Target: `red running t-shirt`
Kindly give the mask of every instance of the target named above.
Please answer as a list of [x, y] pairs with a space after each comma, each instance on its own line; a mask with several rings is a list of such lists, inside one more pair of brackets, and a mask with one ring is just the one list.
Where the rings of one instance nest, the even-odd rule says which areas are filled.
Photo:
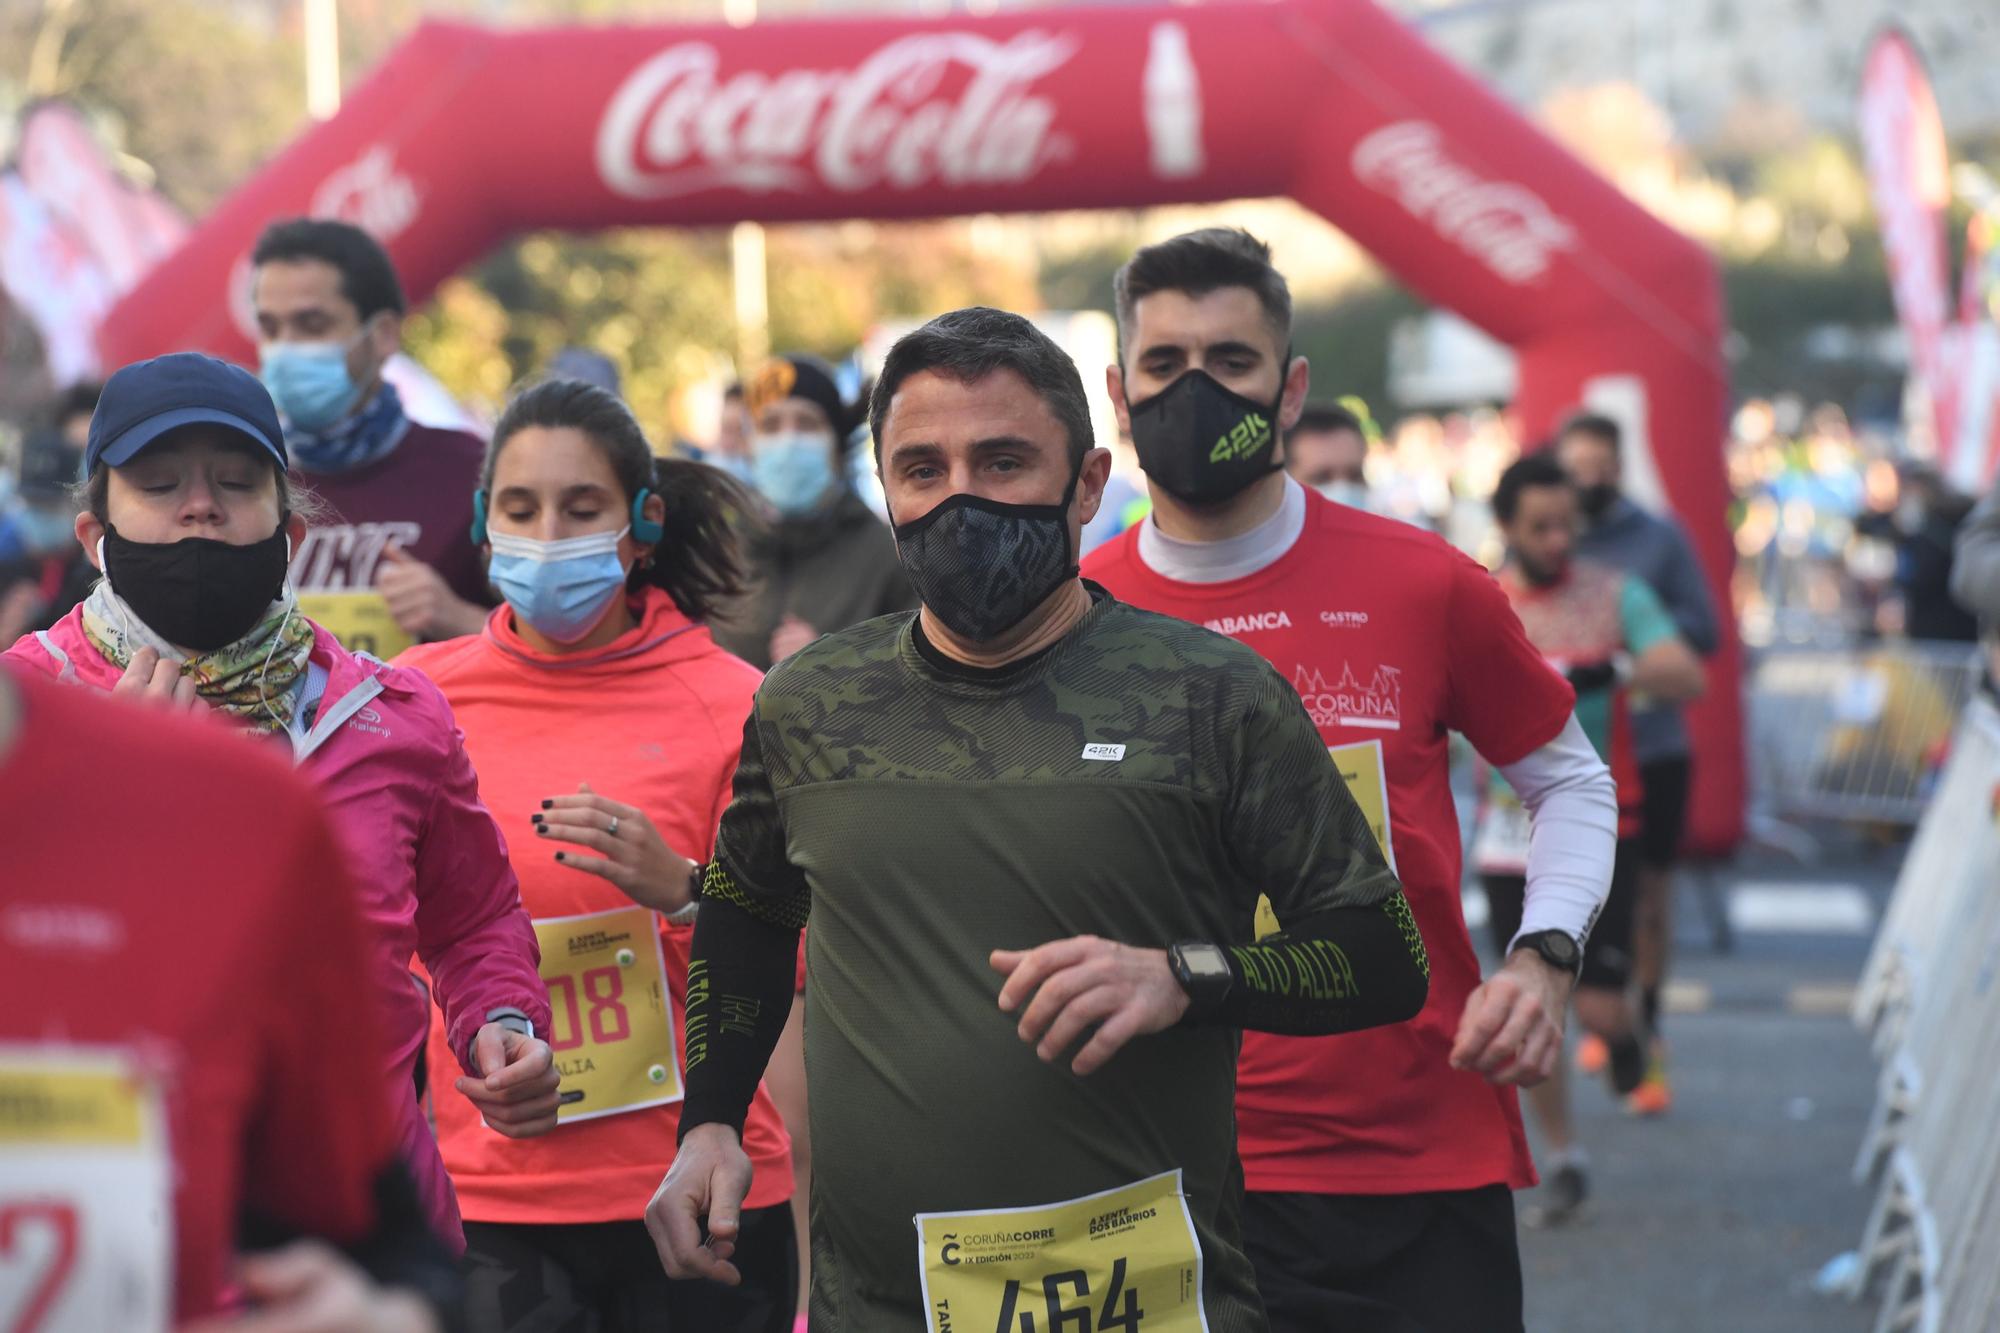
[[16, 821], [0, 863], [0, 1292], [25, 1292], [47, 1328], [156, 1328], [215, 1309], [241, 1217], [253, 1214], [278, 1228], [350, 1244], [375, 1230], [374, 1182], [395, 1157], [377, 1016], [372, 1012], [358, 907], [324, 816], [281, 750], [200, 719], [175, 719], [0, 667], [22, 693], [23, 728], [0, 758], [0, 803], [34, 817]]
[[1289, 552], [1257, 574], [1215, 584], [1187, 584], [1159, 576], [1139, 559], [1137, 527], [1106, 544], [1084, 561], [1084, 573], [1124, 601], [1207, 625], [1256, 649], [1294, 683], [1372, 823], [1389, 830], [1392, 857], [1430, 953], [1431, 975], [1427, 1006], [1410, 1023], [1320, 1039], [1245, 1032], [1238, 1087], [1239, 1146], [1249, 1190], [1272, 1192], [1383, 1194], [1466, 1189], [1504, 1182], [1521, 1189], [1535, 1180], [1514, 1093], [1446, 1063], [1466, 999], [1481, 975], [1462, 914], [1460, 829], [1448, 781], [1448, 732], [1461, 731], [1489, 762], [1511, 764], [1557, 737], [1572, 711], [1573, 692], [1528, 641], [1504, 594], [1485, 570], [1432, 533], [1332, 503], [1308, 489], [1304, 531]]

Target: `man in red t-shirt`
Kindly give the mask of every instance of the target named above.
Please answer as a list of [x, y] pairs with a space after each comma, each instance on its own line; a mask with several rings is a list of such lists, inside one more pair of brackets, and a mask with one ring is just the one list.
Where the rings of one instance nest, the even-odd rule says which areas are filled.
[[[458, 1313], [453, 1263], [428, 1228], [399, 1154], [380, 1074], [382, 1044], [362, 986], [364, 954], [358, 908], [318, 804], [280, 755], [198, 719], [174, 719], [0, 668], [0, 802], [37, 814], [10, 833], [0, 877], [0, 1328], [55, 1333], [147, 1332], [218, 1311], [228, 1285], [259, 1310], [258, 1328], [435, 1329]], [[235, 1249], [273, 1250], [231, 1265]]]
[[[1513, 1088], [1547, 1078], [1561, 1052], [1563, 1018], [1589, 926], [1609, 884], [1617, 814], [1612, 779], [1572, 717], [1572, 689], [1543, 663], [1489, 574], [1434, 535], [1327, 500], [1284, 475], [1278, 434], [1296, 422], [1310, 385], [1306, 361], [1289, 355], [1290, 294], [1263, 244], [1242, 231], [1205, 229], [1139, 251], [1115, 283], [1123, 360], [1108, 372], [1110, 393], [1150, 481], [1152, 517], [1092, 554], [1083, 571], [1123, 600], [1195, 621], [1256, 648], [1293, 682], [1404, 883], [1432, 961], [1429, 1002], [1410, 1024], [1311, 1041], [1246, 1032], [1239, 1073], [1239, 1145], [1247, 1184], [1245, 1234], [1275, 1329], [1493, 1333], [1522, 1327], [1521, 1277], [1510, 1190], [1535, 1182]], [[1459, 826], [1448, 783], [1448, 732], [1459, 731], [1514, 784], [1535, 819], [1523, 924], [1500, 969], [1483, 983], [1462, 914]]]

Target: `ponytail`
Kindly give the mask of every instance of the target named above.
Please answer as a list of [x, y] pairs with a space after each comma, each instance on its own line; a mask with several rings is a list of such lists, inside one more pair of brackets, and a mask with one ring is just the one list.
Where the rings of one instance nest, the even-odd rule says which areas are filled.
[[720, 617], [747, 589], [748, 571], [740, 532], [756, 510], [748, 489], [728, 474], [706, 464], [674, 458], [656, 458], [653, 465], [653, 492], [664, 501], [663, 536], [654, 549], [652, 562], [634, 568], [629, 585], [634, 588], [649, 585], [662, 588], [689, 619], [706, 622]]
[[746, 589], [749, 574], [738, 531], [755, 521], [756, 505], [749, 491], [727, 474], [701, 463], [655, 456], [634, 416], [618, 397], [596, 386], [572, 379], [550, 379], [531, 385], [512, 400], [495, 428], [481, 476], [481, 493], [490, 493], [497, 458], [514, 434], [527, 427], [577, 429], [603, 452], [636, 516], [638, 496], [649, 489], [664, 501], [663, 534], [653, 547], [651, 561], [642, 560], [630, 573], [627, 587], [636, 591], [648, 586], [662, 588], [689, 619], [703, 622], [720, 617]]

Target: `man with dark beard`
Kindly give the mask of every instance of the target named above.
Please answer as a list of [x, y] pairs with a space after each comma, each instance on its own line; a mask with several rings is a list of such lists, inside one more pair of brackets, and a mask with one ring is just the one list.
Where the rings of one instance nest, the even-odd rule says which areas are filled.
[[[1576, 690], [1576, 718], [1610, 768], [1618, 787], [1620, 837], [1609, 896], [1591, 935], [1573, 998], [1579, 1021], [1608, 1048], [1608, 1065], [1613, 1091], [1626, 1096], [1636, 1089], [1645, 1070], [1644, 1033], [1629, 1010], [1626, 993], [1632, 977], [1634, 899], [1643, 795], [1627, 702], [1636, 697], [1676, 704], [1694, 698], [1704, 689], [1704, 671], [1661, 602], [1642, 579], [1577, 555], [1578, 489], [1547, 451], [1521, 459], [1502, 474], [1491, 503], [1507, 544], [1507, 562], [1498, 577], [1531, 642]], [[1528, 846], [1527, 819], [1505, 779], [1495, 774], [1485, 800], [1473, 851], [1491, 906], [1490, 925], [1498, 948], [1513, 938], [1522, 911]], [[1587, 1195], [1583, 1155], [1572, 1139], [1565, 1075], [1559, 1062], [1551, 1079], [1529, 1091], [1529, 1100], [1544, 1131], [1547, 1195], [1526, 1220], [1554, 1225], [1571, 1217]]]

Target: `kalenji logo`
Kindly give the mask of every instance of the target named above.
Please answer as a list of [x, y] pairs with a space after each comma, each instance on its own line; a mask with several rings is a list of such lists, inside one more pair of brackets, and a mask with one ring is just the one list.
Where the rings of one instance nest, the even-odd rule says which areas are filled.
[[1237, 636], [1246, 633], [1292, 628], [1292, 623], [1284, 609], [1240, 615], [1225, 615], [1205, 622], [1205, 628], [1214, 632], [1230, 636]]
[[1401, 669], [1380, 665], [1366, 686], [1357, 679], [1350, 664], [1344, 662], [1340, 679], [1329, 685], [1321, 671], [1300, 665], [1295, 670], [1293, 682], [1316, 726], [1343, 726], [1382, 730], [1400, 730]]
[[[854, 192], [881, 186], [1019, 184], [1071, 151], [1070, 140], [1053, 132], [1056, 105], [1031, 93], [1032, 83], [1065, 64], [1081, 45], [1075, 37], [1028, 29], [1003, 42], [970, 33], [919, 34], [891, 42], [851, 70], [788, 70], [773, 76], [752, 69], [722, 77], [716, 48], [701, 42], [678, 43], [639, 65], [609, 100], [597, 135], [595, 162], [608, 188], [629, 198], [665, 198], [723, 186], [755, 191], [808, 188], [815, 179], [834, 190]], [[955, 96], [938, 91], [958, 66], [970, 72]]]
[[1577, 233], [1537, 193], [1518, 183], [1487, 180], [1447, 155], [1438, 126], [1426, 121], [1401, 121], [1371, 133], [1354, 148], [1350, 165], [1361, 182], [1397, 199], [1403, 208], [1509, 283], [1526, 286], [1545, 277], [1554, 253], [1574, 247]]
[[312, 197], [309, 209], [311, 216], [336, 219], [356, 225], [386, 244], [409, 227], [418, 215], [421, 199], [413, 179], [396, 168], [391, 148], [376, 144], [365, 151], [359, 158], [329, 175]]

